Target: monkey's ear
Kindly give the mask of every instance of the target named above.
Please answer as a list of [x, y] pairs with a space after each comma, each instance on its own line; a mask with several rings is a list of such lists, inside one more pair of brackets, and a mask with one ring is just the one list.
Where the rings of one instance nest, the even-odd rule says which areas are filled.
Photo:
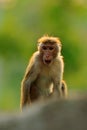
[[61, 53], [62, 48], [62, 44], [57, 45], [59, 46], [59, 50]]
[[43, 43], [37, 43], [37, 46], [39, 46]]
[[37, 47], [39, 51], [42, 45], [42, 43], [37, 43]]
[[60, 44], [59, 45], [62, 49], [62, 44]]
[[62, 47], [62, 44], [58, 44], [58, 45], [61, 51]]
[[37, 46], [38, 48], [42, 46], [42, 43], [37, 43]]

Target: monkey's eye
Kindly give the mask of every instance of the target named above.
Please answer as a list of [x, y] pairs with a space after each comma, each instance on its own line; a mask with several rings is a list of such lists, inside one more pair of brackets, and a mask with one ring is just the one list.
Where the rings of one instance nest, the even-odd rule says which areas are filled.
[[49, 50], [53, 50], [55, 48], [53, 47], [49, 47]]
[[47, 50], [47, 47], [45, 46], [42, 47], [43, 50]]

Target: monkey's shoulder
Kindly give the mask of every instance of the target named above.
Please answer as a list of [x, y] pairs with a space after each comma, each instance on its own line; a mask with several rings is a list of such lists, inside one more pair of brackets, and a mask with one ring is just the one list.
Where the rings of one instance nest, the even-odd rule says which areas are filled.
[[40, 55], [39, 57], [39, 51], [37, 51], [34, 53], [33, 54], [29, 61], [29, 66], [32, 66], [33, 64], [33, 66], [38, 63]]
[[36, 69], [39, 67], [37, 60], [38, 62], [37, 58], [38, 60], [39, 53], [37, 52], [35, 52], [30, 59], [28, 65], [26, 69], [25, 75], [32, 75], [30, 74], [34, 73], [35, 70], [35, 72], [40, 69]]
[[36, 59], [37, 60], [38, 59], [40, 54], [39, 51], [35, 51], [37, 52], [34, 52], [32, 56], [34, 60]]
[[40, 55], [39, 51], [36, 51], [32, 56], [31, 60], [30, 61], [30, 66], [34, 66], [32, 67], [37, 70], [37, 67], [39, 72], [40, 64]]

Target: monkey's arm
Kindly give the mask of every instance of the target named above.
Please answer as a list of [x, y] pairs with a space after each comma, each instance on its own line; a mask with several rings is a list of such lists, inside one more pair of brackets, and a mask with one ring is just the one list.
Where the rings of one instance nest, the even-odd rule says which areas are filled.
[[58, 79], [56, 79], [53, 81], [54, 85], [54, 93], [55, 91], [58, 95], [58, 97], [62, 97], [62, 89], [61, 91], [62, 80]]
[[54, 79], [54, 90], [58, 90], [55, 92], [58, 92], [59, 97], [63, 98], [67, 98], [68, 94], [67, 86], [66, 82], [62, 79], [63, 75], [62, 77], [63, 73], [61, 72], [62, 75], [59, 77], [56, 78], [58, 79]]
[[63, 79], [62, 82], [61, 88], [62, 92], [62, 97], [67, 98], [68, 96], [67, 84], [66, 83]]
[[62, 88], [61, 90], [63, 76], [64, 67], [64, 63], [61, 55], [59, 58], [58, 56], [57, 62], [57, 66], [56, 70], [58, 70], [54, 73], [57, 75], [53, 76], [56, 78], [53, 78], [54, 87], [54, 91], [55, 89], [58, 93], [59, 97], [63, 96], [62, 95]]
[[21, 85], [21, 99], [20, 103], [21, 107], [22, 108], [28, 104], [30, 104], [31, 100], [30, 102], [30, 88], [32, 84], [35, 80], [37, 77], [39, 72], [37, 68], [36, 70], [35, 60], [31, 61], [33, 60], [31, 59], [29, 64], [27, 68], [23, 79]]

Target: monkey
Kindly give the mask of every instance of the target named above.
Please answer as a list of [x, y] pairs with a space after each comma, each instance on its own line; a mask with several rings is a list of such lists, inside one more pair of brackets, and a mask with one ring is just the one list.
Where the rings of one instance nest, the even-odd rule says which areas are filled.
[[65, 82], [64, 80], [63, 82], [64, 65], [63, 56], [61, 55], [61, 51], [62, 45], [60, 39], [57, 37], [48, 36], [44, 36], [38, 39], [38, 41], [37, 50], [32, 56], [30, 60], [26, 70], [25, 73], [24, 77], [21, 83], [21, 98], [20, 103], [21, 109], [28, 105], [28, 106], [33, 102], [37, 100], [41, 97], [51, 97], [49, 96], [56, 92], [59, 98], [68, 96], [67, 95], [67, 86]]

